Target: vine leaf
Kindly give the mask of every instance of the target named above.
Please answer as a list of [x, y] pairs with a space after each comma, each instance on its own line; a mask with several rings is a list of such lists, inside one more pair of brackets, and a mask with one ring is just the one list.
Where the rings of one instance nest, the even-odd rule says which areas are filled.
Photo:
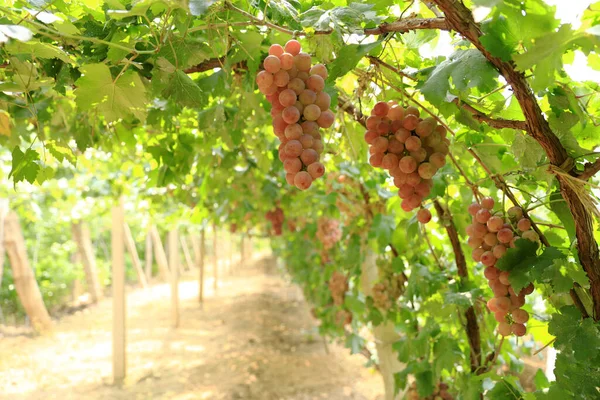
[[34, 182], [41, 167], [35, 162], [39, 160], [39, 155], [34, 149], [27, 149], [24, 153], [17, 145], [12, 152], [12, 168], [9, 174], [9, 179], [12, 175], [15, 184], [26, 179], [29, 183], [34, 183]]
[[11, 127], [10, 116], [6, 111], [0, 110], [0, 135], [10, 137], [11, 133]]
[[107, 122], [112, 122], [122, 118], [126, 118], [132, 115], [141, 120], [145, 120], [146, 114], [146, 95], [144, 86], [138, 74], [132, 71], [126, 71], [117, 81], [113, 80], [108, 66], [101, 64], [86, 64], [79, 69], [84, 75], [76, 81], [77, 88], [75, 92], [77, 105], [83, 110], [97, 109], [100, 115], [104, 116]]
[[327, 10], [315, 6], [300, 15], [301, 22], [305, 26], [309, 26], [318, 31], [327, 31], [331, 29], [349, 33], [358, 33], [362, 31], [362, 24], [367, 23], [378, 24], [384, 19], [377, 16], [376, 12], [372, 11], [373, 5], [365, 4], [354, 2], [348, 7], [337, 7]]
[[377, 41], [369, 44], [353, 44], [344, 46], [339, 52], [336, 59], [332, 62], [328, 68], [330, 69], [329, 73], [328, 82], [334, 82], [337, 78], [342, 76], [351, 71], [366, 54], [379, 46], [381, 42]]
[[163, 92], [164, 96], [172, 99], [179, 104], [183, 106], [193, 107], [201, 104], [203, 100], [202, 92], [196, 83], [182, 71], [180, 69], [173, 74], [169, 80], [166, 88]]

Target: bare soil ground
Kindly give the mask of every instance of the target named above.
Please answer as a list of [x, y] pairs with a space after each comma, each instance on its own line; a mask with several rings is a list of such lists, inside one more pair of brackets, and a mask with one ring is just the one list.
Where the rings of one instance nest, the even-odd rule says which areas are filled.
[[202, 310], [197, 300], [198, 286], [191, 275], [180, 284], [181, 310], [181, 326], [177, 329], [170, 328], [170, 305], [168, 284], [157, 284], [146, 290], [131, 290], [127, 297], [128, 325], [128, 374], [125, 384], [119, 387], [112, 385], [111, 342], [111, 299], [105, 299], [98, 305], [61, 319], [52, 335], [37, 337], [20, 334], [0, 336], [0, 399], [21, 400], [25, 399], [96, 400], [146, 399], [275, 400], [342, 399], [371, 400], [383, 398], [383, 385], [380, 376], [363, 366], [365, 360], [359, 355], [351, 356], [346, 348], [330, 344], [327, 353], [323, 340], [316, 334], [316, 325], [298, 288], [286, 283], [276, 269], [274, 259], [262, 258], [238, 270], [233, 276], [224, 276], [216, 294], [212, 290], [212, 279], [206, 281], [206, 300]]

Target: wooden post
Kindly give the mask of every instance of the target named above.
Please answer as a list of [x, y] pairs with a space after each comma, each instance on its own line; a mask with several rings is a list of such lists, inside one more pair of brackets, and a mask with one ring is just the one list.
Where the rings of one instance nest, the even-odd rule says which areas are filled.
[[152, 226], [150, 233], [152, 238], [154, 250], [154, 254], [158, 265], [161, 277], [165, 281], [169, 281], [169, 276], [170, 276], [168, 263], [167, 259], [161, 240], [159, 233], [156, 226]]
[[150, 233], [149, 231], [146, 235], [145, 248], [145, 273], [147, 281], [150, 281], [152, 277], [152, 266], [153, 262], [152, 245], [152, 238]]
[[7, 252], [12, 270], [14, 285], [22, 305], [34, 328], [41, 332], [50, 330], [52, 326], [52, 322], [46, 308], [34, 274], [30, 266], [27, 256], [23, 234], [16, 213], [10, 211], [4, 220], [4, 245]]
[[175, 228], [168, 233], [169, 262], [171, 279], [171, 315], [173, 328], [178, 328], [180, 320], [179, 313], [179, 296], [178, 292], [179, 278], [179, 243], [177, 229]]
[[112, 235], [111, 242], [113, 306], [113, 382], [118, 385], [123, 383], [126, 375], [126, 307], [125, 284], [125, 266], [124, 255], [125, 251], [124, 240], [124, 212], [123, 199], [121, 198], [112, 210]]
[[193, 264], [190, 253], [188, 244], [185, 235], [181, 235], [180, 239], [181, 245], [184, 255], [188, 271], [193, 269]]
[[130, 255], [140, 283], [143, 288], [147, 288], [147, 281], [144, 273], [142, 269], [140, 260], [138, 254], [134, 239], [131, 232], [130, 228], [126, 222], [123, 224], [125, 244]]
[[193, 246], [195, 258], [195, 263], [199, 271], [199, 295], [198, 299], [200, 303], [203, 303], [204, 285], [204, 259], [206, 251], [205, 240], [205, 229], [202, 229], [199, 241], [197, 237], [193, 241]]
[[103, 296], [102, 289], [98, 277], [95, 255], [93, 250], [89, 228], [81, 221], [72, 223], [72, 235], [77, 245], [79, 254], [80, 254], [84, 269], [88, 290], [93, 303], [97, 303]]
[[216, 223], [213, 223], [213, 234], [214, 238], [213, 243], [213, 270], [214, 278], [213, 287], [215, 291], [216, 292], [218, 288], [218, 259], [219, 259], [218, 255], [217, 236], [218, 236]]

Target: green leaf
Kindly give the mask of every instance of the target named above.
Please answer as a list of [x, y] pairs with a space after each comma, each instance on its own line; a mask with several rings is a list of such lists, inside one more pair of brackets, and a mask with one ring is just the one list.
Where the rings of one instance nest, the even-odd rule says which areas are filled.
[[201, 90], [195, 82], [184, 72], [178, 69], [171, 77], [168, 82], [167, 86], [163, 93], [164, 96], [172, 99], [179, 104], [183, 106], [192, 107], [201, 105], [203, 102], [203, 95]]
[[328, 82], [334, 82], [337, 78], [342, 76], [354, 69], [355, 67], [362, 58], [372, 50], [380, 46], [380, 41], [371, 43], [362, 45], [363, 44], [352, 44], [344, 46], [338, 53], [336, 59], [327, 67], [330, 69], [328, 78]]
[[509, 248], [503, 257], [497, 261], [496, 266], [499, 269], [505, 271], [511, 271], [516, 268], [517, 264], [523, 260], [536, 257], [536, 252], [539, 247], [539, 243], [527, 240], [519, 239], [515, 241], [515, 248]]
[[5, 46], [10, 54], [28, 54], [33, 55], [38, 58], [45, 58], [50, 59], [54, 58], [59, 59], [67, 63], [73, 63], [73, 60], [61, 49], [49, 43], [33, 42], [16, 42], [12, 41]]
[[576, 240], [575, 227], [575, 223], [573, 217], [569, 208], [562, 196], [558, 190], [556, 190], [550, 195], [549, 200], [549, 207], [556, 215], [560, 220], [562, 224], [565, 228], [569, 237], [571, 244]]
[[483, 34], [480, 38], [481, 42], [485, 47], [493, 56], [498, 57], [504, 61], [510, 61], [513, 53], [519, 42], [519, 37], [514, 36], [511, 30], [507, 20], [504, 16], [501, 15], [496, 18], [483, 22], [481, 26]]
[[12, 177], [15, 184], [26, 179], [29, 183], [34, 183], [41, 166], [35, 161], [39, 161], [39, 154], [34, 150], [30, 148], [23, 153], [17, 145], [13, 150], [12, 155], [12, 168], [9, 174], [9, 178]]
[[147, 100], [145, 88], [138, 74], [130, 70], [125, 72], [115, 81], [112, 77], [109, 68], [103, 64], [88, 64], [79, 68], [83, 75], [76, 82], [77, 88], [75, 92], [77, 106], [83, 110], [97, 110], [99, 116], [103, 116], [109, 123], [122, 118], [133, 116], [141, 120], [145, 120]]
[[196, 65], [210, 58], [211, 52], [210, 47], [204, 43], [188, 37], [189, 38], [171, 40], [171, 44], [163, 46], [157, 56], [165, 59], [177, 68], [180, 69], [184, 69], [194, 65]]
[[327, 10], [314, 6], [299, 16], [302, 24], [313, 28], [318, 31], [329, 31], [331, 29], [346, 33], [356, 33], [361, 32], [364, 23], [378, 24], [384, 19], [377, 16], [376, 12], [372, 11], [373, 5], [355, 2], [351, 3], [349, 7], [337, 7]]
[[541, 390], [549, 387], [550, 385], [549, 381], [544, 372], [540, 369], [538, 369], [535, 375], [534, 380], [536, 390]]
[[515, 138], [512, 144], [511, 149], [523, 169], [528, 170], [535, 169], [544, 160], [546, 153], [538, 142], [533, 138], [518, 131], [515, 131]]
[[496, 80], [498, 73], [481, 53], [475, 49], [458, 50], [445, 60], [434, 68], [423, 85], [421, 87], [421, 91], [428, 100], [435, 104], [440, 104], [446, 102], [448, 93], [450, 90], [450, 81], [458, 91], [463, 91], [470, 88], [477, 87], [483, 92], [491, 90], [495, 88]]

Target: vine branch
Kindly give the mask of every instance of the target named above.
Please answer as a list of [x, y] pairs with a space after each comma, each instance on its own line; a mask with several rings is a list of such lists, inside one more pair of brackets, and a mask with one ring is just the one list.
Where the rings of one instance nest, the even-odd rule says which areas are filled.
[[578, 178], [582, 180], [587, 180], [593, 176], [600, 171], [600, 158], [598, 158], [595, 162], [591, 163], [586, 163], [584, 167], [584, 171], [580, 174], [579, 174]]
[[485, 123], [491, 127], [499, 129], [508, 128], [512, 129], [525, 130], [527, 129], [527, 125], [525, 121], [512, 120], [502, 119], [498, 119], [492, 118], [480, 111], [475, 108], [467, 103], [461, 101], [457, 98], [453, 100], [454, 103], [468, 111], [474, 119], [481, 123], [481, 122]]

